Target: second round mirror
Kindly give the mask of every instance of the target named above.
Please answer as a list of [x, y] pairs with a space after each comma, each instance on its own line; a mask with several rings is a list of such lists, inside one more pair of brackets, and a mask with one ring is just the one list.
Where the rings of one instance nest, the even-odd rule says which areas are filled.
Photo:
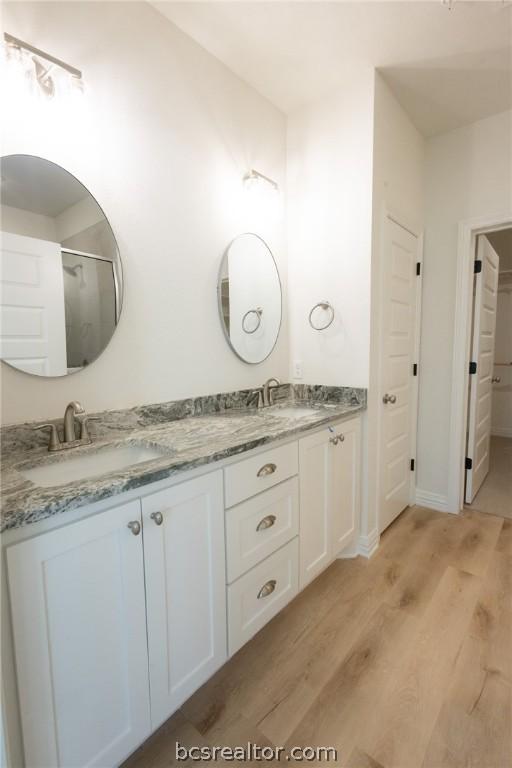
[[259, 363], [268, 357], [276, 344], [280, 329], [282, 310], [281, 286], [277, 266], [268, 245], [256, 234], [246, 233], [235, 238], [225, 252], [221, 265], [218, 287], [219, 307], [222, 324], [226, 338], [235, 353], [245, 362], [254, 364]]

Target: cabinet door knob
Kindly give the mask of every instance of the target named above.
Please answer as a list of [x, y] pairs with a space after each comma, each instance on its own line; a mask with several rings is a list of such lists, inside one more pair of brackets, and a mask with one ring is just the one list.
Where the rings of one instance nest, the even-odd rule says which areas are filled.
[[257, 477], [264, 477], [272, 474], [276, 471], [277, 467], [276, 464], [272, 463], [267, 463], [260, 468], [257, 473]]
[[141, 530], [141, 525], [139, 521], [130, 521], [127, 526], [131, 531], [133, 535], [137, 536], [140, 534]]
[[390, 403], [392, 404], [396, 403], [396, 395], [390, 395], [386, 393], [383, 397], [383, 403], [386, 404]]
[[492, 377], [492, 383], [500, 383], [501, 381], [501, 377], [499, 376], [494, 376], [496, 377]]
[[271, 514], [263, 518], [258, 524], [255, 531], [259, 531], [267, 529], [274, 525], [276, 520], [276, 516]]
[[329, 440], [330, 443], [336, 446], [338, 443], [339, 439], [337, 435], [336, 436], [330, 437]]
[[344, 442], [345, 438], [344, 434], [343, 433], [339, 433], [337, 436], [339, 442]]
[[157, 511], [150, 514], [150, 519], [154, 520], [155, 524], [159, 526], [162, 525], [163, 521], [163, 516], [161, 512]]
[[260, 599], [264, 598], [272, 594], [275, 589], [277, 581], [273, 579], [266, 582], [261, 588], [258, 593], [257, 598]]

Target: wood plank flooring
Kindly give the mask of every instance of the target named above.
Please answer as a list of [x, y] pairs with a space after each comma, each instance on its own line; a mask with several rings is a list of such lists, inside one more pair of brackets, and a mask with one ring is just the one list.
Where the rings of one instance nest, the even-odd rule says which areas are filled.
[[337, 765], [347, 768], [512, 768], [512, 521], [471, 510], [457, 516], [411, 507], [383, 535], [380, 548], [372, 559], [338, 560], [287, 607], [211, 679], [124, 764], [124, 768], [159, 768], [194, 764], [192, 760], [183, 763], [175, 759], [175, 742], [190, 746], [241, 746], [249, 741], [262, 746], [320, 746], [337, 748]]

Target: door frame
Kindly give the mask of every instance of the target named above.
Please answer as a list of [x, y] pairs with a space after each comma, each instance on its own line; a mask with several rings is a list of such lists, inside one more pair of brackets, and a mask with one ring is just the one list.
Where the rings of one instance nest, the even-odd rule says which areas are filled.
[[450, 428], [448, 507], [448, 512], [459, 514], [464, 504], [465, 465], [469, 376], [469, 364], [471, 352], [471, 330], [473, 303], [473, 279], [474, 275], [473, 262], [475, 258], [476, 242], [478, 235], [498, 231], [512, 227], [512, 211], [495, 216], [459, 221], [458, 232], [457, 267], [455, 301], [454, 340], [452, 362], [452, 382]]
[[382, 209], [381, 222], [381, 235], [379, 247], [380, 261], [378, 275], [378, 319], [379, 335], [377, 369], [376, 396], [375, 404], [376, 408], [376, 438], [377, 442], [376, 461], [376, 482], [375, 486], [376, 524], [379, 537], [381, 532], [380, 507], [381, 473], [381, 440], [382, 434], [380, 409], [383, 374], [382, 370], [383, 362], [382, 348], [380, 342], [380, 331], [382, 327], [384, 311], [384, 295], [385, 257], [387, 226], [389, 221], [399, 226], [418, 239], [417, 261], [421, 264], [418, 280], [414, 334], [414, 356], [418, 366], [418, 376], [412, 377], [411, 398], [412, 415], [411, 424], [411, 456], [415, 461], [415, 470], [410, 472], [409, 499], [409, 504], [414, 505], [416, 501], [417, 443], [418, 410], [419, 402], [419, 381], [421, 373], [419, 364], [421, 333], [421, 311], [423, 280], [424, 232], [408, 221], [406, 217], [386, 205]]

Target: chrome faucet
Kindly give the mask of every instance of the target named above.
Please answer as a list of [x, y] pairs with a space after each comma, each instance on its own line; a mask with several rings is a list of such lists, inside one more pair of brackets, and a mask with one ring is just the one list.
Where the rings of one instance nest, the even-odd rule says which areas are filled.
[[262, 386], [252, 390], [248, 398], [247, 403], [249, 405], [253, 399], [257, 398], [257, 408], [261, 408], [273, 405], [273, 390], [279, 386], [280, 386], [280, 381], [273, 377], [265, 382]]
[[75, 415], [82, 415], [86, 413], [82, 405], [77, 401], [72, 401], [66, 406], [64, 417], [64, 443], [74, 442], [77, 438], [75, 430]]
[[[53, 452], [89, 444], [92, 442], [87, 426], [87, 422], [91, 420], [98, 420], [97, 417], [89, 417], [85, 415], [85, 411], [81, 404], [77, 401], [71, 401], [67, 406], [65, 411], [63, 423], [64, 427], [63, 432], [63, 441], [60, 440], [59, 433], [56, 425], [51, 423], [39, 425], [33, 428], [37, 430], [48, 428], [50, 429], [48, 446], [48, 451]], [[76, 416], [83, 416], [80, 420], [80, 437], [77, 437], [76, 430]]]
[[274, 377], [272, 377], [266, 381], [262, 388], [263, 406], [266, 407], [273, 405], [273, 390], [280, 386], [280, 381]]

